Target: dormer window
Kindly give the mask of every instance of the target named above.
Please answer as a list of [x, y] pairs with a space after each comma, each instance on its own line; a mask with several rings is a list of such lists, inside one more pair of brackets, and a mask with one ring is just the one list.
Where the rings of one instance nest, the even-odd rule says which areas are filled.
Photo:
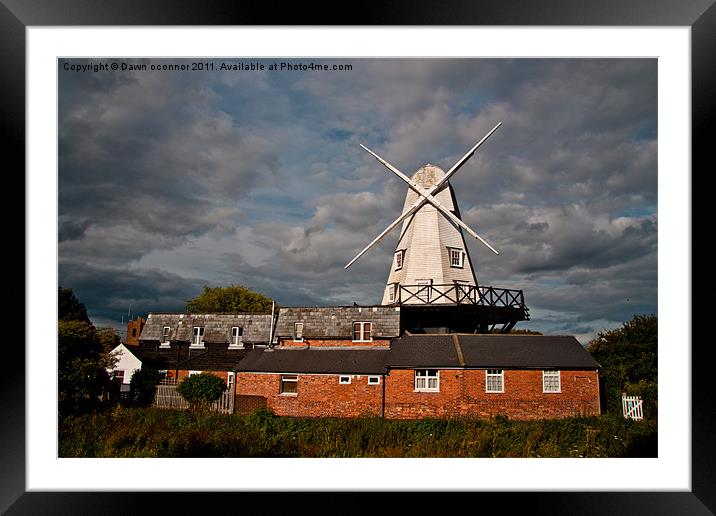
[[192, 346], [199, 346], [204, 347], [204, 342], [203, 338], [204, 336], [204, 327], [193, 326], [192, 341]]
[[395, 270], [399, 270], [402, 269], [403, 265], [404, 256], [405, 250], [400, 250], [395, 253]]
[[236, 327], [232, 327], [231, 334], [231, 341], [230, 346], [238, 346], [243, 347], [242, 337], [243, 335], [243, 327], [238, 326]]
[[450, 264], [451, 267], [458, 268], [463, 268], [464, 264], [464, 260], [465, 254], [463, 250], [458, 248], [448, 248]]
[[302, 322], [295, 322], [294, 325], [293, 336], [293, 340], [297, 342], [302, 342], [303, 340], [303, 333], [304, 323]]
[[170, 343], [170, 337], [171, 327], [167, 326], [166, 325], [163, 329], [161, 342], [161, 346], [169, 347]]

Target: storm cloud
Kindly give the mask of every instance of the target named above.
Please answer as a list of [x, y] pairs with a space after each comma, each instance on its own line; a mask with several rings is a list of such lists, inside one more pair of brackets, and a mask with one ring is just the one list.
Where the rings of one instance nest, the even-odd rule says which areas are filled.
[[[497, 257], [470, 236], [468, 244], [480, 284], [524, 289], [532, 320], [519, 326], [551, 333], [573, 333], [584, 342], [602, 328], [613, 327], [639, 313], [657, 313], [657, 62], [653, 59], [336, 59], [311, 62], [352, 64], [352, 71], [194, 73], [135, 71], [59, 74], [59, 281], [74, 289], [93, 319], [118, 326], [130, 303], [135, 313], [179, 309], [205, 285], [246, 284], [285, 305], [379, 303], [398, 232], [392, 233], [347, 270], [342, 267], [400, 213], [407, 188], [358, 146], [365, 144], [408, 175], [428, 161], [446, 169], [499, 121], [503, 125], [451, 180], [463, 219], [501, 251]], [[132, 60], [136, 63], [174, 63], [178, 60]]]

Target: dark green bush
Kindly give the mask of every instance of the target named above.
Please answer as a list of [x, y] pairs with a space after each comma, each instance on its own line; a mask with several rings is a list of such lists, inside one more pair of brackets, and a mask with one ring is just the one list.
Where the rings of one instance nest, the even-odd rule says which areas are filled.
[[210, 373], [202, 373], [190, 376], [181, 381], [177, 387], [177, 392], [191, 405], [193, 409], [202, 410], [208, 409], [212, 402], [216, 401], [226, 389], [226, 385], [225, 381], [217, 376]]

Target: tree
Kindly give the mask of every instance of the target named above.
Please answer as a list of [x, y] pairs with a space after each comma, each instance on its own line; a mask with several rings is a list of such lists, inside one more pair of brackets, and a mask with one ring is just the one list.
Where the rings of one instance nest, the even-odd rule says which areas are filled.
[[210, 373], [201, 373], [199, 374], [190, 376], [181, 381], [177, 387], [177, 392], [195, 409], [204, 410], [208, 409], [211, 403], [217, 400], [226, 389], [226, 384], [224, 380], [217, 376]]
[[232, 285], [225, 287], [211, 287], [205, 286], [202, 293], [191, 300], [187, 301], [186, 310], [191, 313], [219, 313], [242, 312], [270, 312], [272, 307], [272, 299], [253, 291], [246, 287], [239, 285]]
[[93, 325], [87, 322], [72, 320], [59, 320], [58, 325], [58, 394], [61, 409], [73, 411], [94, 407], [98, 404], [100, 397], [111, 389], [111, 380], [107, 370], [112, 368], [116, 362], [116, 358], [112, 355], [108, 343], [113, 341], [103, 329], [100, 335]]
[[147, 368], [142, 368], [134, 373], [130, 381], [131, 402], [136, 405], [143, 406], [149, 405], [153, 402], [156, 390], [156, 386], [159, 382], [160, 378], [159, 372], [155, 369]]
[[58, 293], [58, 320], [69, 321], [78, 321], [90, 324], [90, 321], [84, 304], [78, 301], [71, 288], [64, 288], [60, 286]]
[[600, 332], [596, 338], [588, 344], [587, 348], [597, 362], [603, 367], [602, 376], [607, 411], [621, 415], [621, 393], [641, 396], [644, 400], [646, 417], [655, 417], [656, 411], [658, 378], [657, 374], [658, 322], [656, 315], [651, 315], [635, 315], [630, 321], [623, 324], [621, 328]]

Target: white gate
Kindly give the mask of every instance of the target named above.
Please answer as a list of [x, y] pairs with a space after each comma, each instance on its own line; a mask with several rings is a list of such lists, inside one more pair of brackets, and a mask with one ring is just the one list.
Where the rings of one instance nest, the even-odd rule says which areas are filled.
[[[156, 393], [154, 401], [154, 406], [159, 408], [188, 409], [190, 405], [176, 390], [177, 384], [176, 380], [163, 380], [156, 387]], [[210, 409], [220, 413], [233, 414], [234, 410], [235, 392], [235, 386], [233, 383], [220, 397], [217, 401], [213, 402]]]
[[639, 420], [643, 419], [643, 399], [639, 396], [627, 396], [624, 392], [622, 395], [622, 402], [623, 412], [624, 418], [629, 419]]

